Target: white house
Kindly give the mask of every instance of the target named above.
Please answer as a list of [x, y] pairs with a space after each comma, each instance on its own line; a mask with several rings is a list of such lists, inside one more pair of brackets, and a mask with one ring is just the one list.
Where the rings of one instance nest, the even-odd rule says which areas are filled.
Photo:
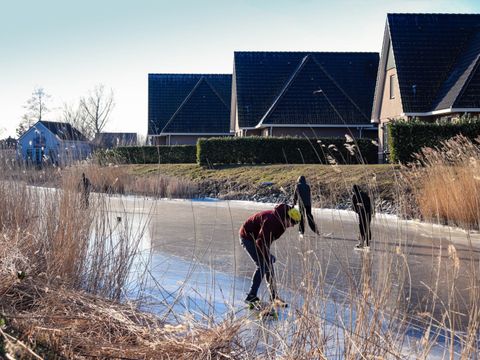
[[65, 165], [75, 161], [85, 159], [91, 152], [91, 147], [87, 138], [76, 129], [67, 123], [47, 121], [41, 120], [36, 123], [21, 136], [18, 140], [18, 146], [17, 150], [20, 157], [30, 163], [37, 165], [48, 163], [58, 165]]

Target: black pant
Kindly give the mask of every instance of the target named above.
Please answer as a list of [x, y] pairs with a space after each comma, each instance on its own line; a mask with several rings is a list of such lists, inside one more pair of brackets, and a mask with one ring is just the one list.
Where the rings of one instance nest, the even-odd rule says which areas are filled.
[[253, 275], [251, 287], [248, 295], [256, 296], [262, 280], [264, 275], [265, 275], [272, 300], [276, 298], [276, 293], [274, 281], [274, 273], [273, 264], [275, 260], [273, 256], [269, 254], [265, 256], [262, 255], [257, 248], [255, 243], [253, 240], [249, 239], [240, 238], [240, 242], [242, 246], [256, 265], [256, 269]]
[[89, 206], [89, 197], [90, 193], [86, 191], [84, 192], [82, 192], [82, 197], [81, 195], [82, 199], [81, 199], [82, 201], [82, 205], [84, 208], [88, 208]]
[[358, 213], [359, 218], [360, 240], [360, 244], [363, 246], [366, 242], [366, 246], [370, 246], [371, 232], [371, 217], [372, 217], [370, 212], [366, 212], [360, 211], [362, 212]]
[[304, 235], [305, 229], [305, 216], [306, 216], [309, 226], [313, 232], [318, 233], [316, 225], [313, 216], [311, 212], [311, 205], [307, 206], [306, 205], [300, 206], [301, 219], [299, 223], [299, 232]]

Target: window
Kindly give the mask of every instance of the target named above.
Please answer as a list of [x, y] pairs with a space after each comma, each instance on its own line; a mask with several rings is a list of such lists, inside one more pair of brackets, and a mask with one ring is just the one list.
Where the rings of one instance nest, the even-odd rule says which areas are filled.
[[390, 99], [394, 99], [395, 97], [395, 91], [396, 75], [394, 74], [395, 75], [390, 75]]

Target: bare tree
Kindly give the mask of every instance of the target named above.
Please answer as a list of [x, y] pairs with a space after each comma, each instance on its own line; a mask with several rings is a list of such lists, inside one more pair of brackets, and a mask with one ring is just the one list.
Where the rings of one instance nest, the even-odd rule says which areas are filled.
[[36, 87], [33, 91], [31, 96], [23, 107], [27, 110], [27, 113], [23, 115], [21, 120], [16, 130], [16, 132], [19, 137], [33, 125], [37, 121], [42, 120], [42, 116], [50, 110], [47, 105], [52, 95], [47, 94], [42, 87]]
[[80, 106], [85, 113], [86, 121], [92, 129], [94, 135], [99, 134], [104, 128], [108, 122], [112, 111], [114, 107], [114, 95], [112, 90], [109, 91], [105, 90], [105, 86], [101, 84], [95, 87], [92, 92], [91, 90], [87, 97], [81, 98], [80, 102]]
[[16, 133], [18, 137], [21, 137], [35, 122], [35, 120], [31, 118], [25, 114], [26, 115], [23, 115], [16, 129]]
[[87, 115], [81, 103], [77, 105], [66, 103], [64, 103], [62, 110], [62, 114], [63, 122], [71, 124], [74, 128], [78, 130], [88, 139], [92, 139], [94, 134], [93, 129], [90, 124], [87, 118]]

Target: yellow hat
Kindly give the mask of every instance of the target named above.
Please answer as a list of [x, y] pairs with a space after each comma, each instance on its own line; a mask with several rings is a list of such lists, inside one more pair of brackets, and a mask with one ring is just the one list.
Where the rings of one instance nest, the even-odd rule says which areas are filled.
[[296, 222], [299, 222], [301, 219], [301, 215], [299, 211], [295, 208], [292, 208], [287, 212], [289, 217]]

